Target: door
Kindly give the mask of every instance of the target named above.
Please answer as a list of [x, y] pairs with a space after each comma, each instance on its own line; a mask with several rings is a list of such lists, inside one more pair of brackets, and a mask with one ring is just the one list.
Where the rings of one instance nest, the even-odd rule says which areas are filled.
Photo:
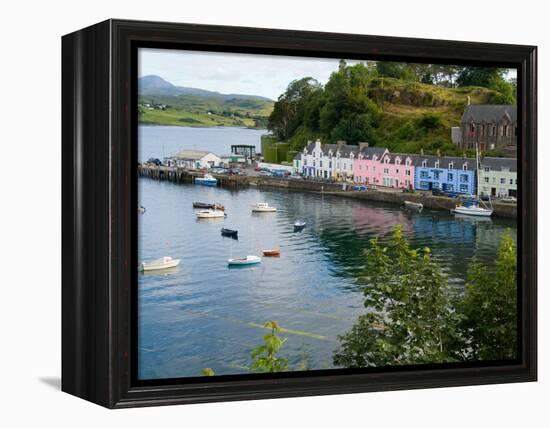
[[492, 187], [494, 188], [491, 188], [491, 195], [492, 197], [496, 197], [496, 188]]

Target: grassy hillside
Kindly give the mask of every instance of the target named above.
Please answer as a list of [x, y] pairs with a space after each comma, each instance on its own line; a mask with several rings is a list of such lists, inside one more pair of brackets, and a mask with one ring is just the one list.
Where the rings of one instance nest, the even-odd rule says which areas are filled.
[[[146, 95], [139, 97], [139, 122], [145, 124], [185, 126], [240, 126], [265, 128], [267, 119], [273, 108], [273, 102], [267, 100], [252, 98], [236, 98], [208, 97], [188, 95], [169, 96], [163, 95]], [[144, 104], [159, 105], [167, 106], [166, 110], [148, 109]]]
[[389, 78], [378, 78], [373, 81], [368, 95], [380, 107], [381, 115], [378, 130], [378, 138], [377, 145], [385, 146], [395, 152], [418, 153], [422, 149], [426, 152], [434, 152], [438, 150], [445, 154], [461, 154], [451, 141], [451, 127], [458, 126], [469, 96], [471, 104], [493, 104], [499, 94], [495, 91], [480, 87], [448, 88], [425, 84], [410, 82]]

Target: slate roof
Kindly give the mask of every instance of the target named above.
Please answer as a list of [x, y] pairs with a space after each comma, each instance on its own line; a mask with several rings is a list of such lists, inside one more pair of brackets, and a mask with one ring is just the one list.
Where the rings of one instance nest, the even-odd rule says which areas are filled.
[[517, 106], [513, 105], [470, 105], [465, 108], [461, 121], [463, 123], [469, 123], [472, 121], [476, 123], [487, 122], [499, 122], [505, 115], [509, 116], [512, 122], [517, 122]]
[[205, 156], [211, 153], [212, 152], [207, 151], [191, 150], [184, 150], [177, 153], [176, 158], [180, 159], [184, 159], [199, 160], [203, 158]]
[[493, 171], [500, 171], [504, 168], [509, 170], [513, 172], [517, 172], [517, 159], [511, 158], [502, 158], [490, 157], [486, 157], [482, 159], [481, 164], [482, 168], [485, 167], [489, 167]]
[[476, 162], [475, 158], [451, 157], [439, 157], [431, 155], [411, 155], [414, 167], [422, 167], [422, 162], [426, 159], [426, 167], [431, 168], [435, 168], [436, 161], [439, 161], [439, 169], [449, 169], [449, 165], [452, 161], [453, 165], [453, 169], [458, 170], [462, 170], [464, 162], [468, 163], [466, 169], [472, 171], [476, 170]]
[[379, 160], [386, 150], [386, 148], [378, 147], [372, 147], [368, 146], [370, 147], [364, 147], [360, 152], [364, 159], [372, 159], [372, 158], [375, 154]]

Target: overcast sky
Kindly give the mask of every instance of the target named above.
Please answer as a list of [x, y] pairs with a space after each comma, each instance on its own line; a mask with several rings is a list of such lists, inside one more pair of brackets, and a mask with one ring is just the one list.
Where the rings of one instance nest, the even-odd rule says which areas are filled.
[[[331, 73], [337, 69], [339, 59], [329, 59], [240, 54], [157, 49], [139, 49], [139, 77], [156, 74], [174, 85], [191, 87], [220, 92], [226, 94], [233, 93], [264, 96], [276, 100], [292, 80], [308, 76], [313, 77], [323, 84], [327, 82]], [[345, 60], [352, 65], [361, 61]]]

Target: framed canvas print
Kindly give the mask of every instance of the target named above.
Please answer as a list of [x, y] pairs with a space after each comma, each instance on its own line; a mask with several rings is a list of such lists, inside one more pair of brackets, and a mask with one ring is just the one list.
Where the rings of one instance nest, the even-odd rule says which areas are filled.
[[181, 24], [109, 20], [62, 37], [63, 106], [62, 177], [63, 213], [62, 390], [110, 408], [513, 382], [536, 381], [536, 47], [526, 46]]

